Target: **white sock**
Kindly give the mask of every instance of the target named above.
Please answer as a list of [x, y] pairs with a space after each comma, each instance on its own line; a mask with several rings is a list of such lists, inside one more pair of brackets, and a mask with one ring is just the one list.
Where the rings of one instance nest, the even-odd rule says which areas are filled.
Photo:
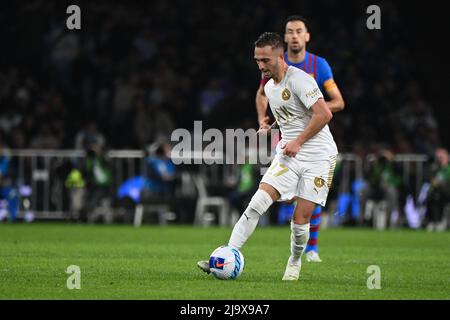
[[309, 233], [310, 225], [309, 223], [301, 225], [296, 224], [291, 220], [291, 251], [290, 262], [293, 264], [297, 264], [301, 263], [301, 257], [306, 247], [307, 243], [309, 239]]
[[255, 229], [258, 223], [260, 216], [257, 212], [250, 208], [247, 208], [246, 210], [235, 225], [229, 240], [229, 245], [238, 249], [240, 249], [251, 235]]
[[247, 208], [242, 215], [234, 227], [228, 244], [238, 249], [242, 249], [241, 248], [254, 231], [262, 214], [264, 214], [273, 202], [273, 201], [269, 194], [263, 190], [259, 189], [252, 198]]

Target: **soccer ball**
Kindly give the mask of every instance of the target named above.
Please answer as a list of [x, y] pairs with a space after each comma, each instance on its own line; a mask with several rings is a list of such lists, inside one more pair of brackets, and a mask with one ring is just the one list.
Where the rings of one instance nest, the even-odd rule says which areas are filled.
[[209, 261], [209, 265], [211, 273], [217, 278], [222, 280], [235, 279], [240, 276], [244, 268], [244, 257], [242, 253], [237, 249], [229, 246], [220, 246], [212, 252]]

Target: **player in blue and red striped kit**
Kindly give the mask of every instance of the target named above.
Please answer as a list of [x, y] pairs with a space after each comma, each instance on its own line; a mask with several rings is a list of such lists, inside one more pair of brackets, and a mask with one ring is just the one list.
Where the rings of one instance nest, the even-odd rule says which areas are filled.
[[[325, 59], [316, 55], [306, 51], [306, 45], [310, 39], [310, 34], [307, 27], [307, 20], [301, 16], [295, 15], [287, 18], [286, 22], [284, 39], [287, 45], [287, 50], [284, 55], [285, 62], [289, 65], [303, 70], [314, 77], [323, 95], [328, 98], [326, 102], [331, 112], [338, 112], [344, 109], [345, 104], [341, 94], [334, 80], [331, 68]], [[318, 252], [318, 235], [322, 208], [317, 206], [311, 218], [310, 225], [310, 235], [307, 247], [305, 251], [306, 255], [306, 260], [310, 262], [321, 262]], [[269, 79], [262, 76], [261, 82], [256, 95], [256, 105], [260, 129], [268, 129], [270, 125], [267, 113], [268, 105], [268, 100], [264, 93], [264, 86]]]

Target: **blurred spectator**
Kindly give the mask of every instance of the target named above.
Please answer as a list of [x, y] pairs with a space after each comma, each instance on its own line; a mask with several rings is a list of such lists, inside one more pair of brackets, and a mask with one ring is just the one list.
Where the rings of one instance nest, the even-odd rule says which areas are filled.
[[[164, 141], [157, 141], [148, 147], [146, 151], [147, 153], [146, 161], [147, 165], [147, 177], [135, 177], [127, 181], [122, 191], [128, 189], [130, 194], [129, 197], [141, 204], [140, 206], [144, 211], [149, 206], [154, 205], [158, 206], [154, 209], [158, 214], [160, 224], [168, 220], [174, 220], [176, 216], [171, 211], [173, 207], [178, 205], [178, 201], [174, 196], [175, 192], [177, 173], [176, 168], [170, 158], [170, 145]], [[134, 197], [132, 193], [139, 190], [139, 198]]]
[[24, 132], [21, 128], [17, 127], [13, 129], [11, 133], [10, 140], [11, 141], [10, 145], [12, 149], [24, 149], [28, 147], [26, 137]]
[[133, 39], [133, 45], [138, 51], [141, 58], [143, 62], [147, 62], [151, 60], [154, 56], [156, 52], [155, 33], [148, 27], [143, 29], [141, 33]]
[[49, 52], [48, 58], [52, 73], [52, 79], [54, 84], [60, 86], [66, 90], [71, 91], [73, 90], [74, 63], [79, 51], [79, 35], [74, 32], [66, 32], [64, 21], [58, 20], [52, 25], [50, 30], [46, 37], [47, 44]]
[[387, 224], [394, 228], [397, 224], [400, 213], [399, 209], [400, 195], [400, 189], [402, 186], [402, 179], [399, 166], [394, 161], [394, 155], [390, 150], [382, 149], [377, 155], [376, 159], [371, 163], [367, 181], [360, 191], [362, 210], [367, 209], [368, 201], [373, 201], [377, 202], [381, 201], [385, 201], [386, 205]]
[[172, 133], [175, 128], [175, 125], [171, 117], [162, 107], [158, 106], [150, 106], [150, 114], [154, 127], [155, 136], [155, 140], [162, 140], [169, 141]]
[[7, 218], [11, 221], [15, 221], [17, 217], [18, 205], [18, 194], [13, 182], [12, 178], [11, 169], [11, 159], [9, 149], [2, 139], [2, 134], [0, 130], [0, 222]]
[[249, 163], [245, 163], [239, 167], [239, 176], [238, 180], [235, 185], [234, 189], [228, 195], [228, 199], [231, 205], [239, 214], [244, 211], [248, 203], [258, 187], [259, 170], [257, 170], [256, 166]]
[[77, 167], [73, 167], [67, 176], [64, 184], [69, 193], [70, 202], [69, 213], [69, 220], [76, 221], [80, 218], [82, 210], [84, 205], [85, 195], [86, 190], [82, 172]]
[[22, 115], [16, 111], [11, 107], [7, 108], [5, 108], [5, 110], [1, 113], [0, 114], [0, 130], [1, 130], [8, 134], [12, 131], [12, 129], [20, 125], [22, 121]]
[[207, 116], [214, 112], [214, 110], [220, 102], [224, 99], [225, 95], [224, 91], [221, 87], [218, 79], [211, 79], [206, 88], [201, 92], [200, 97], [200, 108], [202, 116]]
[[31, 139], [30, 143], [30, 147], [36, 149], [57, 149], [61, 146], [61, 142], [57, 136], [53, 133], [49, 125], [49, 124], [44, 123], [42, 124], [41, 124], [36, 135]]
[[133, 99], [138, 95], [141, 91], [138, 86], [139, 79], [137, 75], [133, 75], [127, 77], [119, 78], [116, 82], [115, 90], [115, 94], [113, 100], [112, 121], [113, 125], [120, 127], [123, 122], [124, 118], [130, 113], [132, 106]]
[[170, 157], [170, 145], [165, 141], [158, 141], [149, 146], [147, 151], [148, 153], [146, 160], [148, 168], [148, 183], [147, 188], [149, 192], [159, 198], [160, 196], [169, 197], [174, 194], [176, 175], [176, 168]]
[[86, 150], [92, 145], [98, 146], [100, 148], [105, 148], [105, 138], [103, 134], [98, 130], [97, 125], [94, 121], [90, 121], [76, 134], [75, 139], [75, 148], [77, 149]]
[[154, 139], [154, 135], [152, 123], [152, 119], [150, 115], [149, 108], [143, 96], [136, 97], [133, 112], [134, 117], [133, 122], [133, 133], [139, 148], [143, 148], [147, 145]]
[[435, 152], [435, 161], [431, 169], [432, 173], [430, 185], [427, 197], [427, 211], [426, 216], [428, 223], [426, 228], [430, 231], [444, 231], [447, 226], [445, 225], [446, 221], [443, 217], [444, 210], [446, 205], [450, 204], [450, 173], [449, 154], [447, 150], [439, 147]]
[[104, 201], [111, 203], [112, 185], [112, 170], [101, 146], [96, 144], [91, 144], [86, 151], [87, 153], [86, 157], [81, 168], [82, 177], [86, 185], [85, 199], [83, 207], [81, 219], [84, 221], [91, 221], [91, 217], [90, 217], [98, 206]]
[[[144, 204], [141, 208], [145, 209], [145, 205], [155, 204], [159, 205], [163, 204], [167, 207], [176, 205], [178, 199], [174, 198], [177, 174], [176, 168], [170, 158], [170, 145], [163, 140], [159, 140], [149, 146], [145, 151], [146, 155], [147, 175], [135, 176], [129, 178], [122, 183], [117, 191], [119, 210], [119, 214], [125, 222], [130, 222], [132, 214], [133, 216], [137, 205]], [[158, 212], [161, 217], [168, 212]], [[162, 210], [160, 206], [158, 209]]]
[[161, 139], [168, 141], [170, 138], [172, 132], [175, 128], [175, 124], [170, 115], [156, 104], [150, 105], [144, 97], [139, 96], [136, 98], [133, 121], [133, 132], [139, 148], [142, 148], [156, 140]]

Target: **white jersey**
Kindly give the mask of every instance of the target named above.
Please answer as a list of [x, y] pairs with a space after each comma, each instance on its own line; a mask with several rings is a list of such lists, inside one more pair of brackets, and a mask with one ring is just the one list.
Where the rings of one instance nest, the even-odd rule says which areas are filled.
[[[297, 138], [302, 131], [306, 128], [313, 114], [311, 107], [319, 98], [324, 98], [314, 78], [302, 70], [291, 66], [288, 67], [285, 77], [277, 85], [271, 78], [264, 87], [265, 94], [268, 98], [271, 110], [280, 128], [282, 139], [279, 143], [276, 151], [280, 153], [280, 145]], [[298, 159], [304, 161], [311, 161], [327, 159], [331, 156], [335, 156], [338, 152], [336, 144], [327, 124], [317, 134], [304, 143], [296, 157]]]

